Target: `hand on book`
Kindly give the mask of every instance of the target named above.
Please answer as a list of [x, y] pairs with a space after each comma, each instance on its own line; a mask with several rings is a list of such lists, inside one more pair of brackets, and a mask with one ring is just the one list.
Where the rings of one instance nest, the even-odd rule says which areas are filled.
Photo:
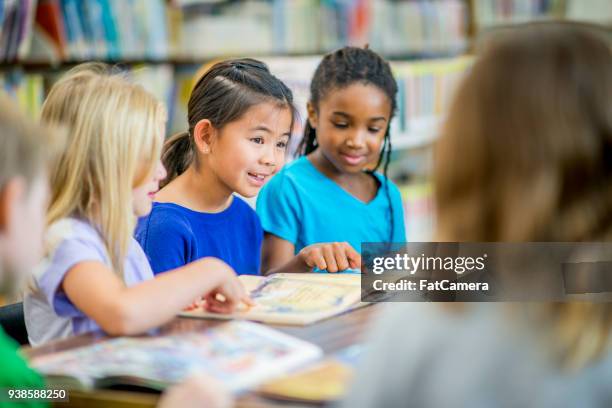
[[343, 271], [347, 269], [361, 269], [361, 256], [351, 245], [346, 242], [334, 242], [332, 243], [322, 243], [310, 245], [302, 249], [297, 256], [309, 269], [316, 267], [321, 270], [326, 270], [332, 273]]
[[162, 396], [158, 404], [158, 408], [191, 407], [224, 408], [233, 406], [234, 402], [231, 395], [220, 382], [209, 376], [202, 374], [197, 374], [190, 377], [182, 383], [168, 389]]
[[203, 307], [208, 311], [218, 313], [232, 313], [239, 305], [244, 304], [249, 307], [255, 305], [241, 282], [231, 269], [227, 268], [231, 273], [224, 273], [218, 286], [208, 293], [203, 297], [204, 301]]
[[232, 268], [220, 259], [214, 258], [204, 258], [193, 263], [194, 265], [199, 262], [207, 262], [206, 269], [206, 274], [198, 274], [197, 277], [205, 280], [208, 287], [201, 297], [199, 297], [182, 310], [189, 311], [202, 308], [208, 311], [216, 313], [231, 313], [239, 306], [243, 304], [247, 307], [253, 306], [254, 304], [245, 288]]

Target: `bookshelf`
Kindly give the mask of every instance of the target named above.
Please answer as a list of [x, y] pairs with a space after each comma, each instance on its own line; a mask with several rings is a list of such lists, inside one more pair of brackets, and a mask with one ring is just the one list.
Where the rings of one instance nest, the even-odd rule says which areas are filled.
[[59, 75], [81, 62], [96, 60], [119, 66], [167, 105], [169, 113], [168, 134], [183, 130], [186, 126], [186, 105], [195, 74], [206, 64], [218, 59], [234, 56], [251, 56], [267, 61], [272, 71], [292, 88], [302, 121], [298, 125], [290, 150], [299, 143], [311, 76], [322, 54], [347, 44], [362, 46], [366, 44], [390, 60], [399, 85], [398, 112], [392, 124], [393, 163], [390, 169], [392, 178], [403, 185], [407, 217], [412, 225], [422, 226], [411, 230], [409, 240], [428, 239], [425, 231], [434, 224], [422, 214], [432, 210], [427, 184], [432, 160], [431, 151], [454, 89], [474, 60], [470, 55], [478, 41], [497, 28], [529, 21], [546, 20], [573, 20], [612, 27], [612, 0], [185, 0], [0, 0], [0, 88], [11, 94], [32, 117], [37, 117], [47, 91]]

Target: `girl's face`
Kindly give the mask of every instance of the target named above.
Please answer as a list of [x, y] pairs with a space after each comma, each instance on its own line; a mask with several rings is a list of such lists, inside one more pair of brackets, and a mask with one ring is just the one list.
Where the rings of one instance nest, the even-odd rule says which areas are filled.
[[[160, 159], [157, 159], [157, 163], [155, 168], [140, 185], [134, 188], [132, 194], [134, 214], [138, 217], [144, 216], [150, 213], [155, 194], [159, 189], [159, 183], [167, 177], [167, 172]], [[163, 142], [165, 126], [166, 122], [164, 113], [158, 125], [158, 131], [156, 136]]]
[[332, 89], [319, 103], [318, 110], [309, 103], [308, 110], [310, 124], [316, 131], [320, 154], [338, 171], [344, 173], [355, 173], [360, 172], [368, 165], [377, 162], [381, 147], [391, 116], [391, 102], [386, 94], [379, 88], [370, 84], [356, 83], [344, 88]]
[[159, 183], [167, 177], [167, 172], [160, 159], [159, 158], [156, 167], [152, 173], [138, 187], [134, 188], [132, 193], [134, 214], [138, 217], [144, 216], [150, 213], [155, 194], [159, 189]]
[[210, 169], [221, 183], [229, 190], [245, 197], [252, 197], [256, 195], [264, 184], [284, 165], [286, 151], [291, 131], [292, 114], [289, 108], [280, 106], [272, 101], [253, 106], [238, 120], [228, 123], [219, 130], [215, 132], [208, 146], [208, 153], [204, 152], [204, 157]]

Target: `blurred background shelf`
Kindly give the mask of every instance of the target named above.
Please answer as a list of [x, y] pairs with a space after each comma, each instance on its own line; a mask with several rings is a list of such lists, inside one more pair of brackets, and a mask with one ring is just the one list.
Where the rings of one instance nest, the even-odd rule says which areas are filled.
[[47, 91], [62, 73], [84, 61], [102, 61], [114, 65], [150, 91], [166, 105], [169, 113], [168, 134], [184, 130], [186, 126], [186, 105], [195, 77], [216, 60], [238, 56], [256, 57], [267, 62], [273, 72], [292, 88], [300, 115], [290, 146], [291, 153], [300, 142], [311, 76], [322, 54], [345, 45], [368, 46], [390, 60], [399, 86], [397, 114], [391, 125], [393, 152], [389, 175], [401, 186], [407, 218], [408, 240], [427, 240], [435, 222], [430, 218], [433, 207], [429, 185], [433, 160], [432, 149], [455, 88], [473, 62], [472, 52], [483, 38], [501, 28], [524, 22], [547, 20], [577, 21], [586, 24], [597, 24], [609, 31], [612, 27], [612, 0], [0, 0], [0, 88], [14, 97], [33, 118], [37, 118]]

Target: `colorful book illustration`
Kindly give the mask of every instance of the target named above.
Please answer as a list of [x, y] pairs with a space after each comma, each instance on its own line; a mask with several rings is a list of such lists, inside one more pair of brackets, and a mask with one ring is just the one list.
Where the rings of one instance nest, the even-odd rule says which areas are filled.
[[179, 316], [188, 317], [224, 319], [242, 319], [258, 321], [273, 324], [298, 325], [307, 325], [334, 316], [363, 305], [360, 301], [361, 295], [360, 274], [333, 274], [311, 273], [306, 274], [288, 273], [286, 274], [275, 274], [267, 277], [243, 275], [239, 277], [255, 302], [255, 306], [250, 307], [242, 306], [233, 314], [220, 314], [208, 312], [201, 307], [193, 310], [181, 312]]
[[353, 345], [321, 361], [297, 371], [268, 382], [258, 388], [257, 392], [265, 397], [285, 401], [311, 403], [327, 403], [340, 400], [347, 392], [354, 373], [355, 368], [365, 349], [363, 345]]
[[225, 384], [231, 392], [238, 392], [249, 389], [320, 358], [323, 352], [318, 346], [256, 323], [235, 321], [222, 324], [201, 332], [194, 332], [158, 337], [130, 338], [116, 338], [75, 349], [33, 358], [29, 364], [45, 375], [47, 386], [77, 389], [105, 388], [121, 386], [134, 386], [160, 390], [179, 382], [196, 372], [204, 372]]

